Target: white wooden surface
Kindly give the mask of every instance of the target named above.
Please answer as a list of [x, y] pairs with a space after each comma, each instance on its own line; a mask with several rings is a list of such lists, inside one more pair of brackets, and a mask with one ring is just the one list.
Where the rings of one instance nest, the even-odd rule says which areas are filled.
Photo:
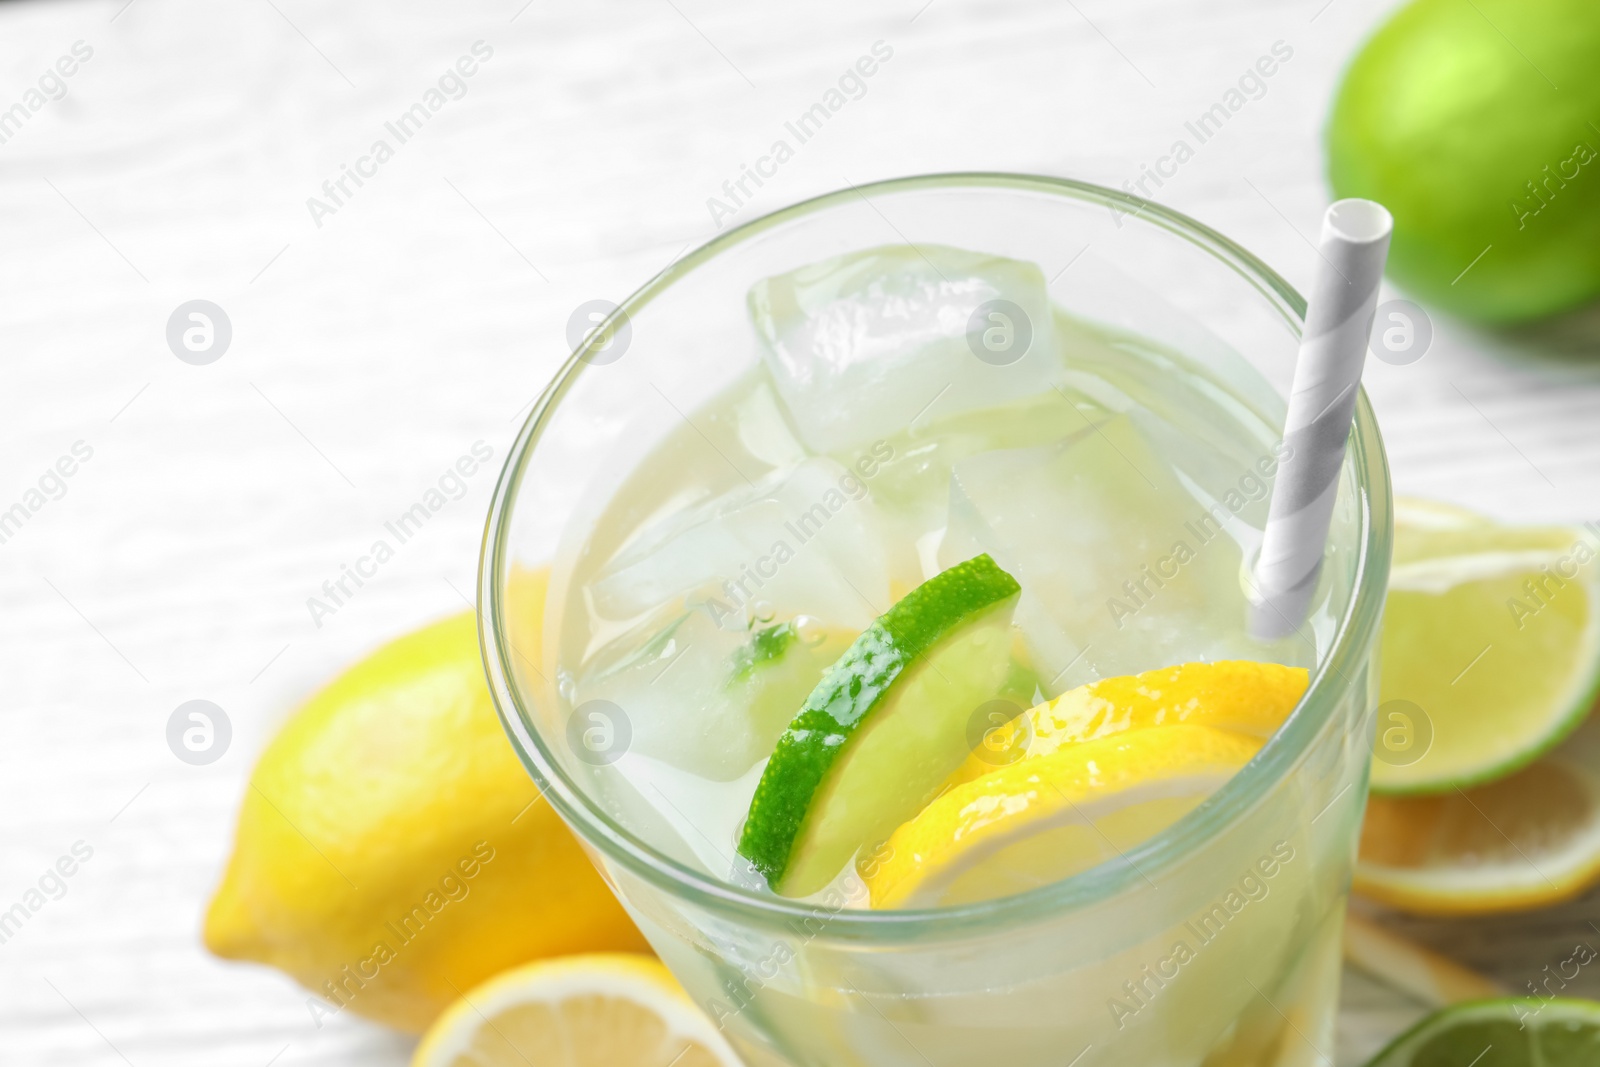
[[[1308, 242], [1326, 200], [1317, 138], [1338, 68], [1389, 0], [1073, 0], [793, 0], [755, 4], [718, 0], [481, 0], [436, 4], [341, 0], [28, 0], [0, 3], [0, 109], [7, 108], [80, 39], [94, 55], [0, 150], [0, 511], [81, 439], [94, 454], [0, 551], [0, 908], [8, 907], [80, 839], [94, 855], [0, 952], [0, 1064], [403, 1064], [408, 1042], [347, 1016], [316, 1030], [295, 987], [272, 971], [210, 960], [196, 938], [253, 756], [294, 701], [371, 645], [461, 605], [470, 590], [491, 473], [482, 473], [337, 614], [315, 627], [305, 602], [478, 439], [502, 458], [519, 411], [558, 365], [568, 314], [591, 297], [619, 298], [714, 227], [705, 202], [880, 39], [894, 58], [739, 214], [740, 219], [848, 182], [933, 170], [1002, 169], [1067, 174], [1118, 186], [1158, 156], [1276, 40], [1295, 51], [1267, 88], [1160, 191], [1160, 198], [1236, 237], [1304, 287], [1316, 261]], [[1593, 318], [1533, 337], [1493, 337], [1441, 320], [1432, 352], [1412, 367], [1371, 366], [1368, 373], [1399, 486], [1520, 519], [1600, 515], [1600, 371]], [[494, 52], [453, 100], [319, 228], [305, 204], [479, 39]], [[209, 367], [179, 363], [163, 341], [168, 314], [193, 297], [221, 304], [234, 325], [231, 349]], [[178, 703], [198, 696], [225, 708], [235, 735], [220, 762], [191, 768], [168, 751], [164, 724]], [[1416, 1010], [1359, 978], [1348, 985], [1340, 1058], [1349, 1063]], [[1500, 952], [1490, 929], [1480, 958], [1518, 984], [1562, 956], [1524, 937]]]

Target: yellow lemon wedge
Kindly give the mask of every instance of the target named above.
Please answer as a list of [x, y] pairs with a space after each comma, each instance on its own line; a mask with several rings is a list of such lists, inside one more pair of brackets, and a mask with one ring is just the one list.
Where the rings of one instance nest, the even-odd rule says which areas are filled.
[[413, 1054], [412, 1067], [526, 1067], [537, 1064], [575, 1064], [618, 1067], [738, 1067], [741, 1063], [712, 1022], [697, 1009], [662, 963], [646, 957], [624, 954], [592, 954], [530, 964], [511, 970], [464, 994], [432, 1027]]
[[949, 789], [901, 827], [859, 867], [875, 908], [949, 906], [1018, 893], [1065, 878], [1122, 854], [1192, 810], [1251, 759], [1264, 743], [1257, 737], [1209, 726], [1177, 723], [1107, 735], [1063, 746], [1047, 755], [1025, 759]]
[[1080, 686], [1013, 719], [992, 725], [950, 781], [957, 783], [974, 780], [1018, 759], [1045, 757], [1067, 745], [1128, 731], [1164, 725], [1191, 724], [1230, 730], [1264, 741], [1280, 727], [1308, 687], [1308, 670], [1268, 662], [1220, 661], [1187, 663], [1135, 675], [1108, 678]]

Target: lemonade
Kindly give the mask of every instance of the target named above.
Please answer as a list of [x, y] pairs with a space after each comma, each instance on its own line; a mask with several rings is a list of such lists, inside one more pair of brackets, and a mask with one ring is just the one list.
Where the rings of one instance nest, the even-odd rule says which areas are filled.
[[706, 374], [693, 407], [637, 371], [673, 415], [607, 435], [616, 410], [588, 421], [609, 446], [567, 463], [587, 470], [580, 501], [553, 538], [554, 568], [542, 647], [514, 650], [508, 667], [538, 700], [516, 705], [533, 761], [659, 955], [751, 1065], [1045, 1064], [1278, 1065], [1329, 1062], [1342, 913], [1362, 795], [1371, 704], [1370, 634], [1349, 653], [1349, 623], [1365, 516], [1349, 469], [1326, 568], [1306, 627], [1278, 642], [1248, 633], [1248, 577], [1280, 460], [1281, 403], [1210, 335], [1192, 351], [1133, 328], [1097, 300], [1061, 300], [1039, 263], [972, 244], [855, 241], [744, 281], [745, 338], [708, 329], [717, 344], [741, 344], [738, 374]]

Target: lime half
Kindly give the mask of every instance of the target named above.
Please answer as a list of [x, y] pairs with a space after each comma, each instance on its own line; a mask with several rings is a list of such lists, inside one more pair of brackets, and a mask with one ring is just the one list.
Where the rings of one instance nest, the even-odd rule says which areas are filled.
[[1568, 735], [1586, 717], [1600, 680], [1600, 571], [1596, 564], [1596, 540], [1584, 531], [1566, 527], [1505, 527], [1490, 523], [1420, 522], [1417, 508], [1397, 508], [1396, 548], [1382, 637], [1380, 702], [1371, 787], [1379, 794], [1420, 794], [1446, 792], [1500, 778], [1528, 764]]
[[1567, 999], [1508, 998], [1470, 1002], [1446, 1008], [1424, 1019], [1370, 1061], [1367, 1067], [1591, 1067], [1600, 1063], [1600, 1003]]
[[779, 894], [804, 897], [825, 887], [846, 865], [861, 846], [880, 842], [931, 798], [968, 753], [967, 730], [974, 711], [1003, 691], [1011, 672], [1010, 617], [1021, 587], [985, 554], [944, 571], [913, 590], [863, 632], [820, 681], [778, 742], [754, 795], [737, 847]]

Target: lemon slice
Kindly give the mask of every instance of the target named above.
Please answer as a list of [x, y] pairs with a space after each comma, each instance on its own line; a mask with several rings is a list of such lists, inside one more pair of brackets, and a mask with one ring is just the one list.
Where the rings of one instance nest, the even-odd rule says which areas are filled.
[[531, 1064], [590, 1064], [623, 1067], [740, 1067], [740, 1062], [712, 1022], [697, 1009], [663, 965], [650, 957], [622, 954], [590, 954], [534, 963], [510, 970], [465, 994], [434, 1023], [413, 1055], [412, 1067], [527, 1067]]
[[1426, 797], [1372, 797], [1367, 808], [1354, 884], [1362, 895], [1414, 912], [1433, 915], [1481, 914], [1539, 907], [1578, 896], [1600, 878], [1600, 720], [1591, 720], [1559, 749], [1509, 777], [1471, 789]]
[[1065, 745], [1130, 730], [1183, 723], [1229, 729], [1264, 741], [1280, 727], [1308, 687], [1308, 670], [1269, 662], [1222, 661], [1187, 663], [1134, 675], [1103, 679], [1076, 688], [1009, 721], [997, 723], [984, 734], [963, 766], [952, 777], [953, 784], [973, 780], [1017, 759], [1047, 756]]
[[861, 870], [875, 908], [948, 906], [1017, 893], [1059, 880], [1118, 856], [1186, 814], [1241, 768], [1261, 748], [1262, 740], [1226, 730], [1180, 723], [1131, 731], [1066, 745], [1049, 755], [1024, 760], [950, 789], [894, 832]]
[[1527, 765], [1573, 730], [1591, 708], [1600, 679], [1600, 571], [1595, 564], [1595, 541], [1586, 532], [1566, 527], [1511, 528], [1411, 506], [1398, 510], [1395, 551], [1382, 638], [1379, 723], [1372, 778], [1373, 792], [1393, 794], [1438, 793], [1491, 781]]

